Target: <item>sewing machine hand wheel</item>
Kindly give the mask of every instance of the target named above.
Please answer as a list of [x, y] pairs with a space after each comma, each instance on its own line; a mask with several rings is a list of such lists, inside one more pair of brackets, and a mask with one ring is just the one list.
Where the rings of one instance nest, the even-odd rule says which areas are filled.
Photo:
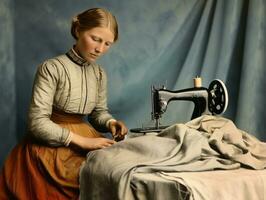
[[208, 90], [209, 94], [208, 101], [208, 106], [209, 110], [212, 114], [216, 114], [218, 115], [224, 113], [227, 108], [228, 102], [228, 93], [226, 87], [222, 81], [218, 79], [214, 79], [210, 84]]

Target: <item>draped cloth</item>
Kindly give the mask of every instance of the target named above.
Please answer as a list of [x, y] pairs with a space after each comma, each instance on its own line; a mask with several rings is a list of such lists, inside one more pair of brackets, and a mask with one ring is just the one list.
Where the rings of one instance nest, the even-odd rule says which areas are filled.
[[[123, 199], [132, 200], [136, 195], [135, 185], [130, 181], [139, 174], [143, 174], [142, 179], [144, 183], [147, 179], [144, 174], [159, 172], [165, 172], [169, 176], [174, 172], [196, 172], [212, 170], [231, 170], [243, 167], [257, 170], [266, 168], [266, 143], [263, 143], [253, 136], [237, 128], [231, 120], [221, 117], [209, 116], [205, 115], [195, 119], [185, 124], [176, 124], [165, 129], [157, 135], [147, 135], [129, 139], [104, 149], [89, 152], [85, 163], [81, 166], [80, 185], [80, 196], [81, 200], [88, 199], [100, 200], [101, 199]], [[166, 185], [158, 183], [156, 189], [158, 191]], [[150, 187], [148, 181], [145, 187]], [[142, 196], [149, 195], [144, 192]], [[151, 195], [153, 191], [149, 191]]]
[[[22, 200], [35, 199], [33, 200], [54, 199], [62, 200], [67, 199], [78, 199], [79, 193], [79, 183], [78, 178], [80, 166], [85, 159], [86, 152], [68, 147], [59, 147], [55, 148], [36, 143], [33, 139], [26, 138], [23, 142], [18, 144], [13, 150], [6, 160], [4, 167], [0, 175], [0, 199], [2, 200], [15, 198]], [[51, 120], [63, 127], [68, 129], [77, 134], [88, 137], [102, 137], [99, 133], [87, 123], [83, 121], [83, 115], [72, 114], [68, 114], [57, 111], [53, 111], [51, 118]]]

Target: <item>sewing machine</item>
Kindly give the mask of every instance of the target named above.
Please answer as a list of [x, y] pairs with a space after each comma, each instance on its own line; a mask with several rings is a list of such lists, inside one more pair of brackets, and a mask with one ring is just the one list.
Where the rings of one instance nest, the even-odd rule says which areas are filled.
[[201, 78], [198, 77], [194, 79], [194, 87], [186, 89], [174, 91], [167, 90], [164, 86], [158, 89], [153, 86], [151, 90], [152, 96], [152, 113], [151, 111], [152, 120], [155, 120], [155, 126], [153, 127], [136, 128], [129, 131], [137, 133], [159, 132], [163, 129], [168, 127], [166, 126], [160, 126], [160, 119], [163, 113], [165, 113], [167, 109], [167, 105], [174, 100], [180, 100], [191, 101], [195, 104], [191, 119], [196, 118], [204, 114], [214, 115], [218, 115], [224, 113], [227, 107], [228, 103], [228, 95], [227, 90], [225, 84], [221, 80], [217, 79], [214, 80], [210, 83], [208, 88], [202, 87], [201, 84]]

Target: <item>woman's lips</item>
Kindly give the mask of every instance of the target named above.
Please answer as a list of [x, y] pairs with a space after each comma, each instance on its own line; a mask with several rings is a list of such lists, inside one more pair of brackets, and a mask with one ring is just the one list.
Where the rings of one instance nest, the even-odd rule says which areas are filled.
[[94, 58], [96, 58], [100, 55], [97, 55], [90, 53], [90, 56]]

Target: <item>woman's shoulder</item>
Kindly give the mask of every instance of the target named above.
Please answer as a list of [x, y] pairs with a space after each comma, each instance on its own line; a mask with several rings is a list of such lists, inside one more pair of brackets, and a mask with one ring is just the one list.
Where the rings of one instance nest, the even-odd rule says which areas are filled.
[[92, 63], [91, 66], [96, 69], [98, 76], [98, 77], [100, 80], [108, 78], [105, 76], [107, 76], [105, 70], [102, 66], [103, 65], [101, 65], [97, 63]]
[[95, 68], [101, 73], [101, 72], [104, 73], [105, 73], [105, 70], [101, 64], [95, 63], [91, 63], [90, 65]]
[[61, 55], [47, 59], [44, 61], [42, 65], [48, 65], [59, 66], [63, 64], [61, 63], [65, 60], [67, 60], [67, 56], [64, 54]]
[[43, 74], [47, 74], [47, 73], [55, 75], [59, 75], [63, 73], [64, 70], [63, 69], [62, 62], [59, 60], [64, 59], [65, 56], [64, 55], [60, 55], [58, 56], [44, 60], [38, 67], [38, 73]]
[[63, 54], [55, 57], [49, 58], [45, 60], [41, 63], [39, 67], [42, 68], [51, 68], [49, 69], [56, 68], [61, 68], [63, 60], [66, 60], [67, 59], [66, 55]]

